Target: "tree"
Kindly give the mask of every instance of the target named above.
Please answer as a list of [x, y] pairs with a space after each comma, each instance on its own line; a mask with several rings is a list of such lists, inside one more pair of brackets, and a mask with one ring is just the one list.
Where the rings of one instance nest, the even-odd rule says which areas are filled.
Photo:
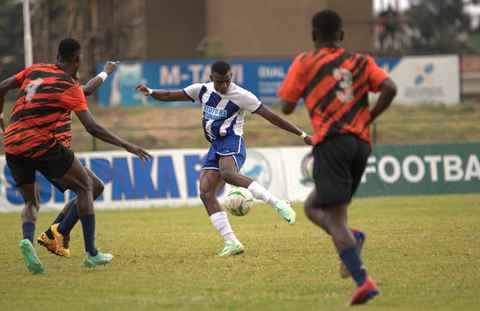
[[410, 21], [415, 33], [411, 38], [411, 48], [416, 54], [449, 53], [474, 53], [478, 52], [477, 48], [468, 43], [468, 37], [476, 31], [472, 27], [472, 21], [469, 14], [464, 11], [465, 6], [469, 4], [477, 4], [480, 0], [412, 0], [409, 10], [404, 13]]
[[24, 69], [24, 52], [23, 39], [24, 35], [23, 28], [23, 19], [22, 2], [11, 0], [0, 0], [0, 81], [12, 76], [20, 71]]

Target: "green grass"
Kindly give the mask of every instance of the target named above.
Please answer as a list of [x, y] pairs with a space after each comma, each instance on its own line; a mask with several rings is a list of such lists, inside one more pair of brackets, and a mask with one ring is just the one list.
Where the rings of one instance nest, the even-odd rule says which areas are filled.
[[[376, 123], [375, 144], [409, 144], [463, 142], [480, 142], [480, 101], [469, 100], [454, 106], [447, 106], [439, 104], [412, 106], [403, 106], [394, 104], [382, 114]], [[102, 109], [92, 104], [91, 110], [95, 120], [120, 137], [147, 149], [184, 148], [209, 148], [209, 144], [204, 136], [201, 124], [201, 110], [199, 105], [192, 107], [177, 108], [163, 107], [135, 107]], [[297, 136], [279, 129], [261, 117], [254, 114], [246, 113], [245, 119], [244, 136], [247, 147], [272, 147], [295, 146], [303, 145], [303, 141]], [[92, 137], [83, 128], [78, 119], [74, 116], [72, 125], [73, 129], [72, 148], [75, 152], [88, 151], [93, 151]], [[271, 107], [273, 111], [289, 120], [308, 133], [312, 133], [310, 120], [305, 106], [299, 106], [292, 114], [287, 116], [282, 113], [279, 107]], [[96, 140], [96, 150], [118, 150], [119, 148]], [[5, 121], [7, 122], [13, 103], [7, 102], [5, 109]], [[0, 154], [4, 154], [3, 145], [0, 144]]]
[[[49, 253], [37, 244], [37, 252], [47, 271], [42, 275], [31, 275], [26, 268], [18, 246], [21, 239], [21, 217], [19, 213], [0, 214], [0, 237], [3, 242], [0, 246], [0, 310], [7, 310], [307, 310], [343, 310], [354, 287], [353, 280], [341, 280], [338, 273], [339, 260], [329, 237], [309, 222], [303, 212], [301, 202], [293, 205], [298, 213], [298, 223], [293, 227], [288, 226], [282, 218], [265, 204], [256, 204], [250, 214], [244, 217], [229, 217], [236, 234], [246, 249], [243, 255], [225, 258], [214, 257], [223, 249], [223, 240], [213, 227], [203, 207], [97, 211], [96, 245], [104, 252], [112, 253], [115, 257], [110, 265], [88, 269], [83, 267], [83, 242], [80, 223], [72, 232], [71, 259], [61, 258]], [[354, 200], [349, 212], [350, 226], [364, 229], [367, 235], [362, 257], [370, 275], [379, 286], [380, 295], [366, 305], [369, 310], [477, 310], [480, 303], [480, 245], [479, 240], [480, 222], [479, 195], [450, 195], [441, 196], [397, 197]], [[36, 236], [46, 229], [58, 212], [39, 212]]]

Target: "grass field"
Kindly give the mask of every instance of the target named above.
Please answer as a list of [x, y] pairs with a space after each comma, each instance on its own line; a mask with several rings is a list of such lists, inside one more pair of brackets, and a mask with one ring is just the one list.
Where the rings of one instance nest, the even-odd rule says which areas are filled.
[[[438, 105], [405, 106], [394, 104], [382, 114], [376, 123], [375, 144], [409, 144], [432, 143], [467, 142], [480, 142], [480, 101], [466, 101], [461, 104], [452, 106]], [[201, 125], [201, 110], [198, 104], [191, 107], [176, 108], [162, 107], [137, 107], [101, 109], [92, 104], [91, 111], [96, 120], [117, 135], [146, 149], [183, 148], [209, 148], [210, 144], [205, 138]], [[247, 147], [271, 147], [303, 145], [303, 141], [293, 134], [280, 130], [264, 119], [254, 114], [247, 113], [245, 117], [244, 137]], [[82, 127], [79, 120], [74, 115], [73, 126], [72, 148], [76, 152], [93, 150], [93, 139]], [[286, 118], [308, 133], [312, 133], [310, 120], [305, 107], [300, 105], [292, 114], [287, 116], [282, 113], [279, 107], [271, 107], [273, 111]], [[95, 150], [110, 150], [119, 148], [97, 140]], [[5, 121], [8, 121], [8, 116], [14, 103], [8, 102], [5, 108]], [[3, 144], [0, 144], [0, 154], [4, 154]]]
[[[242, 255], [225, 258], [214, 257], [223, 249], [223, 240], [213, 227], [203, 207], [174, 209], [168, 208], [131, 210], [97, 211], [96, 245], [106, 252], [112, 253], [115, 257], [110, 265], [89, 269], [83, 267], [83, 240], [80, 224], [73, 230], [71, 245], [72, 257], [68, 259], [54, 256], [37, 244], [37, 252], [46, 269], [44, 275], [31, 275], [26, 268], [18, 246], [21, 239], [21, 217], [19, 213], [0, 214], [1, 231], [0, 310], [298, 310], [343, 310], [354, 287], [354, 281], [340, 279], [338, 272], [339, 261], [329, 237], [309, 222], [303, 211], [303, 204], [297, 202], [294, 206], [299, 215], [297, 224], [292, 228], [266, 204], [256, 204], [252, 212], [244, 217], [229, 217], [233, 228], [246, 250]], [[362, 308], [370, 310], [478, 310], [480, 303], [480, 195], [451, 195], [447, 196], [399, 197], [354, 200], [350, 210], [350, 226], [364, 229], [367, 235], [362, 257], [370, 275], [378, 284], [381, 294]], [[37, 224], [36, 236], [46, 229], [58, 213], [54, 212], [40, 212]]]

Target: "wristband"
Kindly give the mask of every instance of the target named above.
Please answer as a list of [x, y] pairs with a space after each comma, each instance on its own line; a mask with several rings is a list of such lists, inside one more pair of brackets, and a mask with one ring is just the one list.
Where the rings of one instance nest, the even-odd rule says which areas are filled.
[[104, 81], [105, 81], [108, 76], [108, 75], [107, 73], [103, 71], [103, 72], [100, 73], [96, 76], [99, 77]]
[[151, 95], [153, 92], [153, 90], [149, 88], [147, 88], [148, 95]]
[[3, 119], [4, 113], [2, 113], [4, 112], [0, 113], [0, 119]]
[[302, 133], [300, 136], [303, 140], [307, 135], [307, 133], [303, 132]]

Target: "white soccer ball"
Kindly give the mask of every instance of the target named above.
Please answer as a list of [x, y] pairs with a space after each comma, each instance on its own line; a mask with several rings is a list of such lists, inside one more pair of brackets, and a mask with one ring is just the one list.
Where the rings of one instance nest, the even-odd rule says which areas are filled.
[[248, 189], [241, 187], [237, 187], [229, 191], [224, 201], [226, 211], [235, 216], [243, 216], [247, 214], [252, 210], [253, 206], [253, 201], [254, 199], [251, 193]]

